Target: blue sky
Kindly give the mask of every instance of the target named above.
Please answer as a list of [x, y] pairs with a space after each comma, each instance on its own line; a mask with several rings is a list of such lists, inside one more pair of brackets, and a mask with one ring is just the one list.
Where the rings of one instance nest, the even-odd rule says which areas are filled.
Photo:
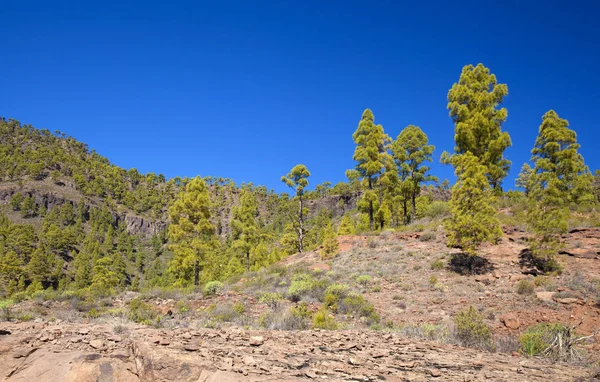
[[[511, 188], [522, 164], [529, 158], [543, 113], [553, 108], [576, 129], [584, 157], [591, 170], [600, 168], [598, 116], [600, 101], [600, 28], [596, 26], [600, 5], [592, 1], [517, 1], [410, 2], [392, 1], [183, 1], [161, 2], [135, 1], [51, 1], [3, 0], [1, 6], [0, 115], [51, 130], [60, 130], [83, 141], [119, 166], [174, 176], [214, 175], [259, 184], [282, 191], [286, 188], [278, 179], [297, 163], [306, 164], [312, 173], [311, 184], [345, 180], [344, 171], [352, 166], [353, 143], [351, 137], [365, 108], [373, 109], [376, 119], [394, 139], [407, 124], [418, 124], [429, 136], [437, 159], [443, 150], [453, 150], [453, 125], [446, 108], [446, 94], [465, 64], [482, 62], [510, 89], [504, 103], [509, 117], [503, 128], [511, 134], [513, 145], [505, 155], [514, 162], [504, 188]], [[442, 179], [452, 177], [452, 169], [435, 161], [432, 172]]]

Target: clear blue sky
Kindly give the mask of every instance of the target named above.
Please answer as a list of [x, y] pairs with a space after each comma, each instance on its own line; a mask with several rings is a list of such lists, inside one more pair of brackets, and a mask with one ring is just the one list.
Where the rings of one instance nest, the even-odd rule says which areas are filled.
[[[514, 144], [505, 154], [514, 163], [504, 188], [511, 188], [523, 162], [529, 158], [542, 115], [551, 108], [570, 121], [578, 136], [586, 162], [592, 170], [600, 168], [598, 114], [600, 103], [600, 26], [600, 5], [594, 1], [506, 1], [290, 1], [48, 1], [2, 0], [0, 6], [0, 82], [0, 115], [54, 131], [58, 129], [85, 142], [119, 166], [174, 176], [214, 175], [261, 184], [280, 191], [285, 189], [278, 179], [297, 163], [306, 164], [312, 173], [311, 184], [344, 180], [344, 171], [352, 166], [353, 143], [351, 138], [363, 110], [369, 107], [393, 139], [408, 124], [420, 125], [435, 146], [437, 159], [443, 150], [453, 150], [453, 126], [446, 109], [446, 94], [465, 64], [483, 62], [510, 89], [503, 105], [509, 110], [505, 126]], [[452, 169], [435, 162], [433, 172], [442, 179], [451, 177]]]

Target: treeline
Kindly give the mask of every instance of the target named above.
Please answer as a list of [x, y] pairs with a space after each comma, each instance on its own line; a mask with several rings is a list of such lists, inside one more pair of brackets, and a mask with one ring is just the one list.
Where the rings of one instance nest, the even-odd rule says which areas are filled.
[[[453, 153], [442, 153], [442, 162], [454, 166], [458, 182], [452, 186], [450, 202], [434, 201], [433, 194], [451, 189], [448, 180], [440, 184], [429, 168], [435, 148], [419, 126], [409, 125], [394, 139], [387, 135], [369, 108], [364, 111], [353, 134], [355, 167], [346, 172], [349, 181], [333, 185], [328, 181], [309, 189], [310, 170], [303, 165], [296, 165], [280, 179], [290, 188], [290, 193], [278, 194], [261, 186], [250, 184], [237, 185], [229, 179], [208, 177], [166, 179], [161, 175], [121, 169], [71, 137], [21, 124], [14, 120], [0, 119], [0, 179], [11, 182], [50, 181], [60, 186], [70, 182], [80, 194], [81, 200], [50, 209], [36, 204], [34, 196], [16, 192], [5, 215], [0, 214], [0, 294], [32, 296], [50, 290], [86, 290], [108, 295], [120, 289], [142, 289], [155, 286], [191, 286], [225, 278], [266, 266], [294, 253], [318, 249], [324, 259], [337, 253], [337, 236], [397, 229], [425, 229], [423, 217], [433, 219], [431, 230], [443, 223], [449, 246], [460, 247], [467, 255], [476, 255], [479, 244], [499, 241], [502, 233], [497, 207], [500, 200], [509, 197], [524, 205], [526, 223], [534, 238], [531, 243], [532, 258], [541, 271], [559, 271], [560, 235], [566, 232], [571, 209], [596, 208], [600, 194], [600, 173], [592, 175], [580, 154], [575, 132], [552, 109], [543, 116], [530, 162], [523, 166], [516, 185], [524, 191], [503, 193], [502, 183], [512, 164], [503, 154], [511, 144], [510, 135], [501, 129], [508, 111], [500, 106], [508, 91], [507, 85], [499, 83], [489, 69], [480, 64], [465, 66], [458, 80], [448, 92], [448, 108], [454, 127], [456, 145]], [[115, 219], [115, 212], [124, 209], [171, 222], [167, 230], [150, 238], [129, 234], [123, 223]], [[319, 202], [329, 197], [337, 200], [345, 214], [337, 216]], [[18, 214], [32, 224], [16, 224], [6, 217]], [[97, 204], [88, 202], [94, 196]]]

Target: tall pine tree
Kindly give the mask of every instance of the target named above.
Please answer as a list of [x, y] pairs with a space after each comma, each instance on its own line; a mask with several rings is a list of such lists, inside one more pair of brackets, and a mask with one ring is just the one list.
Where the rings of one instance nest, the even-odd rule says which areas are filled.
[[542, 118], [542, 123], [532, 152], [533, 172], [530, 177], [530, 184], [528, 218], [529, 226], [536, 236], [532, 244], [532, 249], [534, 256], [542, 261], [542, 267], [546, 270], [556, 270], [560, 268], [555, 258], [560, 246], [560, 235], [566, 233], [568, 229], [568, 206], [594, 201], [592, 187], [593, 177], [578, 150], [580, 146], [577, 142], [576, 132], [568, 128], [568, 121], [559, 117], [555, 111], [549, 110]]
[[305, 214], [303, 202], [303, 198], [305, 193], [305, 189], [308, 185], [308, 177], [311, 175], [305, 165], [299, 164], [292, 168], [292, 169], [286, 176], [282, 176], [281, 181], [294, 190], [299, 203], [299, 207], [297, 217], [297, 219], [292, 219], [292, 225], [297, 237], [297, 247], [299, 252], [302, 253], [304, 249], [304, 239], [306, 234], [305, 219]]
[[497, 83], [496, 77], [481, 63], [476, 66], [470, 65], [463, 67], [458, 83], [454, 84], [448, 94], [448, 108], [455, 125], [455, 153], [460, 154], [470, 152], [479, 159], [480, 163], [486, 167], [485, 173], [493, 189], [499, 189], [502, 181], [508, 172], [511, 162], [505, 159], [503, 155], [505, 149], [511, 146], [511, 140], [509, 134], [500, 130], [507, 117], [507, 109], [498, 107], [508, 93], [508, 85]]
[[360, 178], [365, 191], [359, 203], [359, 208], [368, 214], [370, 230], [374, 230], [375, 214], [379, 207], [381, 196], [377, 191], [378, 186], [378, 182], [385, 168], [391, 161], [391, 157], [387, 151], [387, 146], [392, 139], [384, 132], [383, 126], [374, 124], [374, 115], [370, 109], [366, 109], [363, 113], [357, 129], [352, 136], [356, 146], [353, 158], [357, 163], [354, 170], [349, 170], [347, 174], [349, 178]]
[[201, 268], [205, 265], [205, 262], [218, 245], [215, 233], [215, 228], [210, 221], [210, 203], [208, 191], [204, 180], [196, 176], [186, 187], [184, 191], [180, 193], [169, 210], [171, 222], [168, 229], [169, 247], [174, 254], [168, 270], [174, 275], [178, 285], [185, 286], [190, 284], [199, 285]]
[[[421, 190], [421, 183], [429, 181], [435, 181], [438, 179], [428, 173], [430, 169], [424, 162], [431, 162], [433, 152], [436, 148], [428, 143], [428, 136], [417, 126], [409, 125], [401, 132], [391, 146], [393, 157], [398, 167], [398, 171], [401, 181], [405, 183], [402, 187], [410, 200], [412, 208], [411, 213], [411, 220], [415, 221], [416, 215], [416, 199]], [[406, 202], [405, 205], [405, 215], [406, 213]]]

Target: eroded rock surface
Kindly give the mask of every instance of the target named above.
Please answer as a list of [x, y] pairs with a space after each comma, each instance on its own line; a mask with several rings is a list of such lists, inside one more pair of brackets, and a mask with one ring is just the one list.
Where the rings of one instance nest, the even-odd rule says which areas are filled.
[[557, 381], [589, 380], [591, 371], [577, 366], [546, 363], [538, 359], [528, 359], [516, 356], [489, 353], [447, 345], [412, 341], [395, 334], [370, 331], [304, 331], [300, 332], [248, 331], [233, 328], [224, 330], [195, 330], [185, 329], [165, 330], [136, 326], [117, 336], [106, 326], [96, 325], [89, 327], [83, 324], [5, 323], [0, 326], [7, 334], [0, 336], [0, 376], [7, 381], [190, 381], [196, 382], [259, 381], [293, 381], [319, 379], [334, 381]]

